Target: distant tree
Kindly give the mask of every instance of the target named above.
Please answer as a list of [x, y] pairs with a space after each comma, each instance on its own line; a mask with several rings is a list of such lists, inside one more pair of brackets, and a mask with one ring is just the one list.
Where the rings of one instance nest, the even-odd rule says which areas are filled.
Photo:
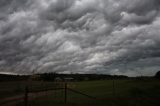
[[156, 78], [160, 79], [160, 71], [158, 71], [155, 75]]

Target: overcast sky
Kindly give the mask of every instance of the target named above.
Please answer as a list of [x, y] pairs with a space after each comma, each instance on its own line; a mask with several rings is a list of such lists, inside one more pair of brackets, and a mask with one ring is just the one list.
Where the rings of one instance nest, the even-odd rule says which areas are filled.
[[0, 0], [0, 73], [8, 73], [29, 74], [33, 72], [41, 73], [46, 72], [75, 73], [87, 73], [110, 74], [134, 76], [141, 75], [154, 75], [160, 68], [160, 0]]

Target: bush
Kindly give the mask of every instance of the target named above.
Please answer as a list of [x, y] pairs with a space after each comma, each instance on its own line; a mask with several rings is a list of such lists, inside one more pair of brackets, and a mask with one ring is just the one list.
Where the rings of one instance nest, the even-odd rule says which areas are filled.
[[160, 71], [158, 71], [155, 76], [156, 78], [160, 79]]

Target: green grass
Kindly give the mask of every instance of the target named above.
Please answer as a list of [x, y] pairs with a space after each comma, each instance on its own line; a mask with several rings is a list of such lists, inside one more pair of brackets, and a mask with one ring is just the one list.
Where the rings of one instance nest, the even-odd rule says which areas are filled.
[[[82, 95], [77, 94], [69, 91], [67, 93], [67, 104], [64, 103], [64, 93], [62, 90], [54, 92], [54, 93], [48, 96], [34, 98], [33, 100], [29, 101], [29, 105], [27, 106], [83, 106], [81, 105], [86, 106], [160, 106], [160, 99], [159, 101], [160, 95], [160, 81], [156, 80], [115, 80], [115, 93], [113, 93], [113, 81], [111, 80], [102, 80], [98, 81], [91, 81], [75, 82], [68, 84], [71, 85], [72, 85], [73, 89], [80, 91], [91, 96], [96, 97], [96, 99], [90, 99]], [[15, 106], [22, 106], [25, 104], [23, 103], [19, 103]]]
[[6, 82], [0, 82], [0, 99], [4, 99], [5, 98], [10, 97], [21, 94], [24, 94], [25, 90], [25, 86], [28, 85], [29, 85], [29, 89], [32, 90], [38, 90], [49, 88], [54, 86], [53, 82], [48, 82], [34, 81], [30, 82], [32, 81], [29, 82], [25, 81], [10, 81]]
[[25, 85], [21, 83], [23, 82], [18, 81], [16, 82], [0, 82], [0, 99], [15, 95], [20, 94], [22, 92], [24, 92], [24, 89]]

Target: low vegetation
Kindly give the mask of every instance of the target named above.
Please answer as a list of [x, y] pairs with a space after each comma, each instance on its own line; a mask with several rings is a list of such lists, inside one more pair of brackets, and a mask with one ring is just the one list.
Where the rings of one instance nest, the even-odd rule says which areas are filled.
[[[38, 97], [31, 100], [29, 102], [28, 106], [82, 106], [80, 105], [87, 106], [135, 106], [159, 106], [160, 104], [159, 97], [160, 99], [160, 84], [159, 80], [115, 80], [114, 82], [114, 86], [115, 88], [113, 90], [113, 80], [103, 80], [99, 81], [88, 81], [74, 82], [67, 84], [70, 85], [72, 89], [75, 89], [84, 93], [92, 96], [96, 98], [97, 99], [91, 99], [82, 95], [78, 94], [68, 91], [67, 94], [67, 102], [65, 105], [64, 100], [64, 90], [55, 91], [55, 92], [48, 95], [42, 97]], [[16, 106], [22, 106], [25, 104], [22, 102], [15, 105]]]
[[[113, 78], [113, 77], [109, 79], [103, 78], [99, 80], [93, 79], [94, 80], [87, 79], [92, 77], [88, 77], [86, 80], [86, 76], [84, 77], [78, 77], [81, 78], [85, 78], [82, 80], [76, 81], [78, 80], [71, 81], [67, 83], [67, 87], [84, 93], [93, 97], [96, 97], [93, 99], [89, 98], [83, 95], [72, 92], [68, 90], [67, 91], [67, 103], [64, 102], [64, 89], [59, 90], [55, 90], [55, 91], [50, 93], [49, 95], [37, 96], [29, 100], [28, 105], [29, 106], [82, 106], [80, 105], [87, 106], [160, 106], [160, 100], [159, 102], [160, 94], [160, 80], [155, 78], [140, 77], [138, 78]], [[57, 87], [64, 84], [62, 80], [56, 82], [51, 80], [39, 80], [35, 81], [29, 80], [23, 81], [25, 80], [19, 81], [1, 81], [0, 84], [0, 99], [2, 99], [18, 95], [24, 95], [25, 90], [25, 86], [28, 85], [29, 89], [30, 90], [34, 91], [39, 90], [43, 90], [54, 87]], [[24, 106], [24, 102], [18, 102], [13, 106]], [[61, 76], [56, 76], [55, 78], [59, 77], [62, 78]], [[43, 77], [44, 79], [48, 77]], [[91, 78], [95, 78], [95, 75], [94, 77]]]

